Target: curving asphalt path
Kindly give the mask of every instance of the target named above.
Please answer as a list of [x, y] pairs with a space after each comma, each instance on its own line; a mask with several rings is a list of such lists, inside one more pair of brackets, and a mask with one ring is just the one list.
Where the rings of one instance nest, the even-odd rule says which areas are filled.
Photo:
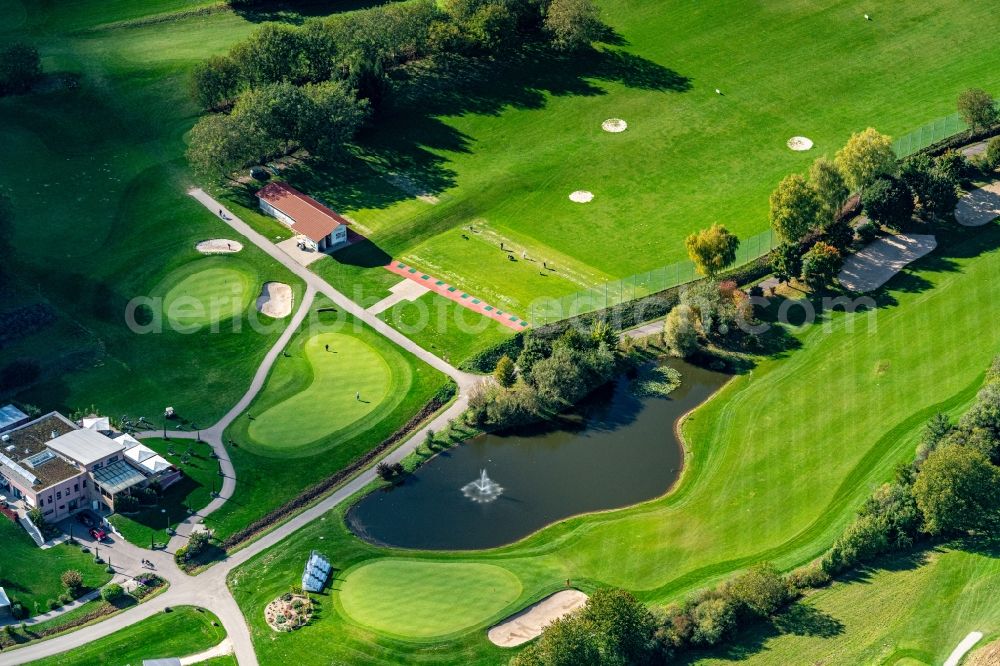
[[[246, 409], [263, 386], [271, 368], [308, 313], [317, 292], [322, 293], [344, 310], [365, 323], [401, 347], [450, 377], [459, 385], [459, 397], [455, 402], [380, 460], [392, 463], [400, 461], [416, 449], [431, 429], [439, 432], [466, 410], [470, 391], [486, 379], [459, 370], [419, 346], [352, 301], [316, 275], [306, 269], [199, 188], [188, 192], [211, 211], [224, 210], [223, 220], [269, 255], [302, 279], [306, 285], [306, 292], [292, 320], [264, 359], [245, 394], [218, 423], [200, 432], [202, 440], [211, 445], [219, 459], [224, 478], [220, 494], [205, 507], [179, 524], [165, 551], [150, 551], [118, 538], [102, 548], [112, 551], [119, 571], [133, 575], [142, 570], [141, 560], [151, 560], [156, 572], [170, 583], [169, 589], [158, 596], [98, 623], [54, 638], [0, 654], [0, 666], [20, 664], [56, 655], [109, 635], [174, 606], [191, 605], [206, 608], [218, 616], [233, 645], [235, 657], [241, 666], [256, 666], [257, 661], [247, 623], [227, 584], [227, 577], [232, 570], [322, 516], [376, 479], [374, 465], [368, 467], [318, 503], [292, 518], [216, 565], [196, 576], [184, 574], [173, 561], [173, 552], [185, 543], [197, 523], [223, 505], [232, 495], [236, 486], [235, 472], [223, 441], [223, 433], [233, 420]], [[195, 439], [196, 434], [188, 431], [167, 431], [169, 438]], [[139, 433], [138, 438], [162, 436], [161, 430]]]

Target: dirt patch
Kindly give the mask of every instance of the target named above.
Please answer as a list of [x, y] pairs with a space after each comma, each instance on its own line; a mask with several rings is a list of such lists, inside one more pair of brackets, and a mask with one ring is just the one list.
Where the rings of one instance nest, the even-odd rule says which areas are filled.
[[227, 239], [212, 239], [199, 242], [196, 245], [196, 250], [204, 254], [215, 254], [236, 253], [242, 250], [243, 246], [240, 242]]
[[272, 630], [279, 632], [291, 631], [307, 624], [313, 615], [313, 604], [307, 596], [287, 593], [267, 604], [265, 611], [265, 620]]
[[291, 287], [285, 283], [275, 282], [266, 282], [263, 286], [262, 291], [256, 302], [257, 310], [263, 314], [275, 318], [285, 318], [291, 313], [293, 297]]
[[514, 647], [530, 641], [540, 635], [545, 627], [553, 621], [563, 617], [581, 608], [586, 604], [588, 596], [579, 590], [567, 589], [555, 593], [528, 607], [488, 630], [488, 637], [491, 642], [501, 647]]
[[1000, 216], [1000, 181], [985, 186], [967, 194], [961, 198], [955, 209], [955, 219], [960, 225], [973, 227], [985, 225]]
[[860, 293], [868, 292], [878, 288], [894, 276], [908, 264], [932, 251], [936, 246], [936, 240], [933, 235], [915, 234], [900, 234], [892, 237], [878, 239], [845, 261], [838, 277], [841, 284], [848, 290]]

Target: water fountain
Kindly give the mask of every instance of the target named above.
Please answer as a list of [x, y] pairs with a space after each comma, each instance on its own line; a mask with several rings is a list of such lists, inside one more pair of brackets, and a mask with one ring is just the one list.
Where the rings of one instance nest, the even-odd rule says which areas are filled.
[[488, 503], [497, 499], [503, 491], [502, 487], [488, 477], [485, 469], [482, 469], [479, 479], [471, 482], [462, 487], [462, 491], [465, 496], [475, 502], [480, 503]]

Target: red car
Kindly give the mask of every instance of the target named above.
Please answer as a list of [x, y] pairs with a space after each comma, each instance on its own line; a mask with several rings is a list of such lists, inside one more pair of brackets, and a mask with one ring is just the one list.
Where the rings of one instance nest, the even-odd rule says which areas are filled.
[[90, 535], [99, 542], [103, 541], [107, 537], [106, 532], [102, 529], [98, 527], [94, 527], [89, 530]]

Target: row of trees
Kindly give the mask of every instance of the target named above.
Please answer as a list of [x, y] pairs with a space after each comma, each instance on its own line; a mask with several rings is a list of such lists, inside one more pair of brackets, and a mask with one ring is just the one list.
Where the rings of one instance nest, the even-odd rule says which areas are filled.
[[824, 570], [831, 574], [836, 574], [887, 552], [907, 550], [920, 540], [931, 538], [946, 538], [974, 534], [997, 534], [1000, 527], [1000, 386], [1000, 357], [996, 357], [974, 404], [956, 424], [943, 414], [935, 415], [926, 426], [914, 461], [899, 468], [893, 481], [882, 486], [868, 499], [855, 520], [837, 540], [821, 562]]
[[196, 67], [193, 78], [193, 94], [204, 109], [225, 113], [206, 116], [195, 127], [189, 152], [191, 164], [209, 176], [227, 175], [238, 168], [301, 146], [316, 154], [329, 154], [350, 140], [367, 117], [378, 117], [396, 69], [418, 60], [443, 56], [477, 57], [501, 55], [534, 41], [559, 49], [578, 49], [601, 37], [605, 29], [593, 0], [449, 0], [441, 5], [431, 0], [392, 4], [310, 21], [299, 27], [267, 23], [249, 38], [233, 47], [227, 55], [210, 58]]
[[22, 94], [30, 91], [32, 87], [39, 79], [42, 73], [40, 56], [36, 48], [30, 45], [20, 42], [13, 42], [0, 50], [0, 95]]
[[997, 533], [1000, 523], [1000, 359], [996, 357], [975, 402], [956, 425], [941, 413], [928, 422], [915, 461], [898, 469], [896, 480], [877, 489], [861, 509], [857, 517], [819, 562], [810, 564], [783, 576], [769, 563], [760, 563], [716, 587], [699, 591], [679, 604], [648, 608], [627, 592], [614, 589], [596, 590], [584, 608], [549, 625], [537, 641], [512, 660], [513, 666], [552, 666], [566, 664], [637, 664], [662, 663], [689, 650], [717, 646], [732, 636], [738, 628], [778, 615], [806, 589], [827, 585], [833, 577], [888, 552], [909, 550], [921, 539]]
[[533, 331], [525, 333], [523, 348], [515, 361], [507, 356], [501, 358], [494, 373], [496, 385], [478, 389], [470, 395], [469, 414], [476, 425], [500, 428], [521, 425], [538, 421], [564, 410], [577, 402], [599, 386], [611, 380], [629, 359], [619, 351], [619, 334], [604, 322], [598, 322], [587, 336], [571, 326], [555, 341]]

